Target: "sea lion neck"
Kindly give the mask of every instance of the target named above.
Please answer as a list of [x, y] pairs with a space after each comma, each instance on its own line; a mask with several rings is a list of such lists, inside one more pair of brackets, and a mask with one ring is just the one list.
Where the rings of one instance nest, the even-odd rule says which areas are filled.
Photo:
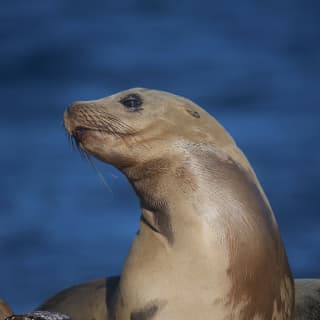
[[176, 186], [168, 184], [168, 176], [176, 175], [179, 170], [179, 166], [184, 162], [183, 157], [176, 154], [169, 157], [165, 155], [129, 166], [121, 169], [127, 177], [130, 183], [137, 194], [140, 200], [141, 207], [147, 210], [157, 211], [161, 211], [167, 208], [169, 204], [168, 195], [171, 191], [180, 192], [176, 190]]
[[[243, 163], [234, 159], [237, 159], [224, 150], [212, 144], [207, 144], [191, 143], [181, 139], [172, 144], [171, 147], [159, 153], [158, 156], [154, 155], [143, 161], [136, 162], [128, 166], [121, 168], [121, 170], [127, 177], [140, 199], [141, 206], [149, 210], [160, 210], [168, 206], [170, 202], [178, 202], [177, 198], [188, 198], [183, 200], [191, 201], [190, 194], [195, 195], [200, 188], [214, 186], [217, 182], [214, 177], [214, 172], [218, 171], [221, 166], [220, 163], [231, 163], [239, 168], [255, 179], [255, 178]], [[170, 201], [172, 191], [176, 196]]]
[[[208, 210], [208, 206], [215, 209], [215, 204], [216, 196], [213, 192], [218, 188], [219, 181], [212, 172], [218, 171], [220, 167], [214, 168], [218, 162], [211, 161], [213, 158], [222, 161], [227, 161], [228, 157], [224, 152], [213, 146], [198, 144], [193, 144], [183, 140], [177, 140], [175, 144], [159, 156], [123, 169], [123, 171], [127, 177], [135, 191], [140, 201], [141, 211], [141, 221], [140, 228], [146, 229], [155, 234], [161, 234], [160, 241], [164, 238], [170, 246], [176, 241], [181, 243], [185, 243], [185, 239], [198, 242], [202, 238], [196, 233], [190, 233], [189, 228], [196, 229], [195, 225], [198, 225], [199, 230], [205, 227], [214, 239], [216, 237], [214, 229], [209, 226], [212, 220], [217, 215], [218, 210]], [[197, 153], [201, 153], [200, 157], [196, 156]], [[210, 217], [203, 217], [208, 214]]]
[[182, 230], [181, 220], [185, 220], [185, 224], [188, 224], [189, 215], [197, 216], [185, 210], [192, 201], [190, 194], [196, 193], [197, 188], [196, 183], [196, 177], [192, 175], [189, 166], [190, 163], [188, 153], [180, 147], [174, 146], [157, 157], [136, 164], [122, 169], [140, 200], [141, 214], [141, 221], [140, 228], [149, 228], [149, 231], [162, 235], [171, 246], [175, 238], [180, 234], [179, 231], [184, 232], [188, 229]]
[[[173, 244], [173, 238], [180, 236], [184, 238], [190, 224], [199, 223], [199, 228], [220, 224], [220, 235], [226, 236], [230, 224], [241, 224], [243, 220], [247, 220], [251, 211], [270, 211], [271, 209], [255, 176], [243, 163], [223, 149], [211, 144], [203, 144], [193, 143], [183, 140], [178, 141], [158, 158], [138, 163], [123, 170], [139, 198], [142, 216], [141, 223], [148, 226], [151, 231], [160, 233], [166, 238], [169, 244]], [[233, 209], [236, 205], [240, 208], [244, 200], [249, 202], [253, 205], [247, 213], [240, 210], [235, 214]], [[264, 223], [272, 228], [275, 223], [272, 212], [265, 215], [270, 218]], [[213, 239], [216, 237], [214, 228], [209, 227], [208, 231]], [[221, 215], [225, 215], [225, 211], [233, 213], [221, 219]], [[242, 183], [242, 187], [237, 190], [238, 183]], [[231, 197], [224, 195], [230, 193]], [[258, 203], [253, 201], [259, 199]]]

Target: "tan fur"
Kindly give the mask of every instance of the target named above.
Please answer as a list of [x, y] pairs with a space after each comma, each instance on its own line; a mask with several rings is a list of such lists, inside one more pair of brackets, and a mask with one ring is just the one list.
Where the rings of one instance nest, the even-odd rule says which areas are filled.
[[12, 312], [9, 306], [2, 300], [0, 300], [0, 320], [3, 320], [8, 317], [12, 315]]
[[[128, 255], [114, 299], [110, 305], [109, 319], [123, 320], [132, 319], [154, 320], [223, 319], [261, 319], [288, 320], [293, 318], [293, 300], [294, 290], [292, 278], [284, 248], [272, 210], [248, 161], [222, 126], [206, 112], [189, 100], [159, 91], [142, 89], [131, 89], [115, 95], [94, 101], [74, 103], [65, 113], [65, 126], [70, 134], [76, 136], [82, 149], [104, 161], [113, 164], [127, 176], [140, 200], [142, 217], [139, 232]], [[143, 107], [138, 111], [129, 110], [121, 102], [127, 95], [140, 95]], [[89, 129], [77, 136], [80, 127]]]

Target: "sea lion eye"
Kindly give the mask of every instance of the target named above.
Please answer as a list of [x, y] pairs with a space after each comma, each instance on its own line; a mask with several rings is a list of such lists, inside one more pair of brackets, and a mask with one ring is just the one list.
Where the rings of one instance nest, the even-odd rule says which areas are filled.
[[138, 94], [129, 94], [120, 100], [120, 104], [121, 103], [126, 107], [128, 108], [128, 111], [137, 111], [142, 110], [141, 106], [143, 103], [143, 102], [141, 98]]

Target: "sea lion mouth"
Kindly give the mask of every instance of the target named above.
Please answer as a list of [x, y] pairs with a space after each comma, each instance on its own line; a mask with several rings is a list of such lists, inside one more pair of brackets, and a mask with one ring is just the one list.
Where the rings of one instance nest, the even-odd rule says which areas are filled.
[[71, 129], [70, 129], [65, 126], [67, 135], [69, 139], [69, 141], [72, 146], [73, 147], [79, 151], [81, 155], [85, 156], [87, 159], [88, 155], [88, 154], [84, 147], [84, 145], [86, 142], [86, 140], [90, 133], [97, 131], [99, 131], [92, 128], [90, 128], [80, 125], [82, 126], [77, 126]]
[[87, 133], [93, 129], [81, 126], [77, 126], [72, 132], [71, 135], [76, 141], [78, 143], [82, 142], [86, 134]]

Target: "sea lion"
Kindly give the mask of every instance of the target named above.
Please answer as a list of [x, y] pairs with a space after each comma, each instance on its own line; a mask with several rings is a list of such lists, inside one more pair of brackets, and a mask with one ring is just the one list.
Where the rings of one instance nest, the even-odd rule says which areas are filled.
[[84, 151], [103, 161], [113, 165], [125, 174], [140, 200], [141, 208], [141, 220], [139, 229], [125, 263], [119, 282], [112, 291], [106, 291], [107, 318], [119, 320], [205, 319], [292, 319], [294, 306], [294, 288], [292, 276], [276, 221], [268, 201], [248, 161], [230, 136], [219, 123], [204, 110], [189, 100], [162, 91], [134, 88], [102, 99], [74, 103], [65, 111], [64, 122], [66, 129]]
[[8, 304], [4, 302], [4, 301], [0, 299], [0, 320], [2, 320], [12, 315], [12, 311], [8, 305]]
[[295, 282], [296, 295], [295, 300], [295, 320], [320, 320], [320, 279], [296, 279]]

